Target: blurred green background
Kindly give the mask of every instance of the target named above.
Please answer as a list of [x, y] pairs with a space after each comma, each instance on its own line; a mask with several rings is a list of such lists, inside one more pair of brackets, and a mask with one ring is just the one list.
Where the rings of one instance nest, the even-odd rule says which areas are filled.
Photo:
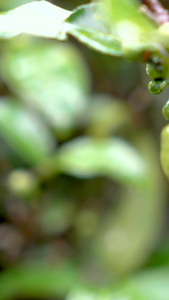
[[[151, 96], [147, 89], [148, 79], [144, 65], [127, 61], [98, 53], [80, 44], [72, 38], [65, 42], [59, 42], [23, 36], [9, 41], [1, 41], [0, 46], [0, 271], [0, 299], [31, 300], [65, 299], [92, 300], [100, 298], [123, 299], [169, 299], [169, 267], [168, 206], [168, 184], [162, 173], [159, 160], [160, 142], [160, 132], [166, 122], [162, 116], [161, 110], [168, 97], [168, 88], [159, 96]], [[1, 0], [0, 7], [1, 11], [11, 9], [17, 6], [32, 1], [16, 0]], [[71, 10], [84, 1], [51, 1], [52, 3]]]

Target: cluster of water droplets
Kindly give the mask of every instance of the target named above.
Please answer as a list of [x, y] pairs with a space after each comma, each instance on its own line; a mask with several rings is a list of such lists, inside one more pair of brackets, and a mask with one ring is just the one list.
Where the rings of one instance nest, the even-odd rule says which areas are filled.
[[[168, 66], [165, 62], [163, 58], [158, 57], [158, 56], [155, 55], [151, 57], [147, 63], [146, 67], [146, 71], [148, 75], [152, 80], [150, 82], [148, 86], [149, 90], [152, 94], [160, 94], [165, 88], [169, 83], [168, 72], [169, 74]], [[162, 111], [165, 118], [165, 119], [169, 120], [169, 99], [165, 104]]]

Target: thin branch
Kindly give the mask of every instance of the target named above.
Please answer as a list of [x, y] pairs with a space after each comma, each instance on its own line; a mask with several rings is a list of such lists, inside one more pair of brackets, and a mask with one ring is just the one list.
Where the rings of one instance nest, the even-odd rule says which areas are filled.
[[159, 25], [164, 23], [169, 22], [169, 14], [168, 10], [164, 8], [162, 4], [157, 0], [141, 0], [141, 1], [143, 5], [142, 5], [140, 10], [151, 19], [157, 23]]

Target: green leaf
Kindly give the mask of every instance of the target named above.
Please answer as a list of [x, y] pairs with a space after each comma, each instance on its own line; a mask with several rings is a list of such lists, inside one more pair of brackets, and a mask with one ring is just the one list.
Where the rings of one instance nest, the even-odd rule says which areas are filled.
[[[160, 156], [161, 166], [164, 173], [167, 179], [169, 180], [169, 155], [168, 151], [169, 139], [169, 124], [168, 124], [162, 129], [161, 134], [161, 140], [160, 147], [161, 145]], [[167, 109], [168, 103], [166, 103], [166, 105], [164, 107], [165, 116], [167, 116]]]
[[66, 32], [75, 37], [81, 42], [98, 51], [115, 56], [123, 56], [132, 60], [133, 56], [138, 61], [145, 51], [152, 51], [166, 53], [161, 44], [159, 44], [159, 34], [157, 33], [156, 26], [138, 10], [139, 4], [134, 0], [110, 1], [112, 0], [107, 0], [105, 1], [101, 1], [80, 6], [75, 9], [65, 23], [65, 32]]
[[108, 54], [115, 56], [121, 56], [122, 52], [121, 51], [121, 44], [119, 40], [112, 36], [95, 30], [88, 28], [85, 29], [79, 26], [74, 26], [68, 30], [66, 31], [71, 35], [72, 35], [78, 39], [79, 41], [96, 50], [103, 53]]
[[121, 45], [119, 40], [111, 35], [106, 29], [100, 17], [97, 4], [84, 5], [75, 9], [71, 18], [68, 17], [73, 13], [63, 9], [43, 0], [44, 1], [35, 1], [23, 5], [0, 16], [0, 38], [9, 38], [23, 34], [29, 34], [42, 37], [49, 38], [65, 39], [67, 37], [67, 33], [71, 34], [83, 43], [101, 52], [117, 56], [121, 56]]
[[148, 267], [162, 267], [169, 266], [169, 242], [168, 238], [164, 241], [161, 242], [163, 243], [160, 243], [151, 256], [149, 261], [148, 262]]
[[116, 133], [119, 129], [124, 128], [130, 124], [132, 119], [131, 116], [131, 112], [129, 107], [125, 102], [107, 95], [102, 94], [104, 95], [96, 95], [91, 99], [90, 110], [88, 114], [88, 120], [87, 133], [89, 133], [89, 135], [102, 136], [102, 137], [110, 135], [112, 133]]
[[139, 60], [146, 51], [151, 52], [159, 52], [165, 55], [167, 54], [163, 47], [156, 25], [139, 10], [141, 4], [136, 0], [124, 0], [120, 1], [116, 0], [100, 0], [100, 13], [107, 27], [112, 34], [121, 41], [122, 54], [126, 59], [133, 60]]
[[51, 126], [56, 129], [59, 135], [69, 132], [74, 128], [76, 124], [82, 120], [87, 107], [88, 102], [87, 98], [90, 87], [89, 81], [90, 75], [86, 66], [79, 52], [73, 46], [53, 41], [37, 41], [31, 42], [22, 40], [22, 44], [18, 43], [10, 44], [9, 47], [4, 54], [1, 61], [1, 72], [4, 79], [8, 85], [14, 92], [18, 96], [30, 106], [42, 115]]
[[62, 234], [66, 232], [67, 232], [74, 221], [74, 219], [76, 212], [76, 206], [74, 202], [66, 199], [64, 197], [59, 199], [50, 195], [50, 199], [52, 199], [52, 202], [44, 204], [41, 205], [41, 209], [38, 213], [36, 217], [36, 221], [38, 228], [39, 231], [46, 235], [50, 235], [54, 236]]
[[156, 270], [156, 269], [148, 271], [141, 273], [137, 276], [133, 277], [129, 282], [130, 285], [133, 286], [133, 293], [135, 288], [138, 294], [140, 294], [141, 298], [147, 300], [168, 300], [169, 296], [169, 284], [168, 286], [169, 278], [169, 269], [167, 268], [160, 268]]
[[19, 7], [4, 14], [0, 14], [0, 38], [8, 38], [20, 35], [21, 34], [29, 34], [42, 37], [53, 38], [57, 37], [57, 36], [61, 30], [63, 22], [70, 16], [71, 12], [63, 9], [54, 5], [49, 2], [42, 0], [44, 1], [34, 1], [30, 3], [25, 4]]
[[99, 300], [112, 300], [110, 299], [119, 300], [123, 299], [138, 300], [168, 300], [169, 296], [169, 284], [168, 286], [169, 278], [169, 271], [168, 267], [163, 269], [157, 269], [145, 271], [130, 278], [118, 284], [113, 287], [105, 288], [78, 288], [69, 293], [67, 300], [80, 300], [84, 299]]
[[169, 118], [169, 101], [168, 99], [164, 106], [162, 110], [163, 115], [168, 122]]
[[61, 171], [78, 177], [82, 177], [87, 178], [95, 176], [107, 176], [125, 184], [129, 183], [136, 184], [141, 184], [147, 177], [147, 170], [145, 162], [141, 155], [137, 151], [136, 149], [129, 144], [123, 140], [119, 138], [105, 139], [95, 139], [84, 137], [82, 137], [63, 145], [58, 152], [56, 156], [56, 161], [52, 163], [55, 164]]
[[72, 14], [66, 21], [67, 27], [66, 32], [75, 37], [80, 41], [85, 44], [94, 49], [104, 53], [116, 56], [121, 56], [121, 44], [120, 40], [115, 37], [109, 32], [104, 24], [104, 20], [99, 12], [98, 5], [99, 4], [94, 3], [83, 5], [78, 7], [74, 10]]
[[13, 9], [24, 4], [29, 3], [34, 1], [32, 0], [9, 0], [11, 1], [7, 0], [1, 0], [0, 5], [0, 9], [1, 11], [5, 11]]
[[136, 186], [131, 188], [127, 187], [123, 187], [120, 191], [119, 197], [117, 199], [117, 206], [114, 211], [114, 207], [107, 212], [105, 221], [101, 223], [96, 237], [93, 242], [94, 249], [93, 256], [100, 263], [104, 264], [107, 270], [119, 278], [136, 270], [145, 265], [155, 247], [157, 241], [163, 231], [166, 218], [166, 186], [162, 174], [158, 159], [158, 155], [159, 155], [156, 143], [150, 132], [146, 131], [140, 131], [139, 134], [134, 137], [134, 143], [137, 148], [144, 157], [148, 169], [146, 186], [140, 187]]
[[54, 142], [52, 137], [46, 127], [38, 117], [31, 112], [27, 110], [12, 99], [5, 99], [0, 100], [0, 133], [4, 138], [10, 145], [18, 154], [24, 161], [31, 165], [36, 165], [40, 163], [50, 154], [53, 147]]
[[134, 34], [136, 36], [142, 34], [144, 35], [151, 34], [153, 29], [157, 28], [156, 27], [155, 23], [151, 22], [144, 14], [139, 11], [140, 4], [139, 1], [135, 0], [120, 0], [122, 1], [114, 0], [100, 0], [100, 7], [101, 11], [100, 12], [105, 21], [106, 24], [113, 30], [117, 32], [117, 35], [123, 38], [132, 39]]
[[92, 3], [77, 7], [73, 12], [63, 9], [44, 0], [42, 1], [35, 1], [23, 5], [6, 13], [0, 14], [0, 38], [9, 38], [17, 36], [21, 34], [29, 34], [46, 38], [55, 38], [61, 40], [67, 39], [67, 34], [72, 35], [81, 42], [98, 51], [115, 56], [126, 56], [124, 48], [128, 48], [137, 52], [137, 48], [144, 48], [143, 51], [152, 50], [164, 52], [164, 50], [161, 44], [161, 39], [159, 33], [156, 29], [155, 25], [138, 10], [139, 2], [132, 0], [121, 0], [123, 1], [113, 0], [100, 1], [97, 3]]
[[28, 297], [56, 297], [61, 298], [66, 295], [68, 291], [79, 283], [79, 277], [74, 269], [73, 265], [51, 266], [38, 264], [33, 264], [18, 266], [3, 273], [0, 277], [0, 282], [1, 300], [7, 300], [20, 295]]

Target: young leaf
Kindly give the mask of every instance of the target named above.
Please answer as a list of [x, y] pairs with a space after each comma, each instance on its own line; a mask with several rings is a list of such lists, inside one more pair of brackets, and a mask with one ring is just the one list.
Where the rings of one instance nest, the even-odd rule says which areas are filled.
[[116, 30], [118, 34], [119, 35], [124, 38], [128, 38], [133, 39], [133, 35], [141, 34], [145, 34], [146, 36], [149, 32], [151, 34], [154, 28], [155, 29], [156, 28], [155, 23], [151, 22], [146, 16], [142, 14], [139, 10], [140, 3], [136, 0], [120, 0], [122, 1], [114, 0], [100, 0], [102, 19], [104, 16], [105, 24], [107, 21], [107, 26], [112, 27], [112, 30]]
[[25, 4], [17, 8], [6, 13], [0, 15], [0, 38], [8, 38], [20, 35], [21, 34], [29, 34], [43, 37], [52, 38], [56, 38], [61, 29], [63, 22], [71, 15], [71, 11], [66, 10], [56, 6], [44, 0], [40, 1], [34, 1], [30, 3]]
[[79, 41], [96, 50], [103, 53], [108, 54], [115, 56], [120, 56], [122, 55], [121, 48], [121, 44], [119, 40], [112, 36], [96, 30], [94, 30], [90, 28], [85, 28], [78, 26], [73, 26], [68, 29], [67, 32], [77, 38]]
[[140, 3], [136, 0], [124, 0], [120, 1], [116, 0], [100, 0], [100, 13], [105, 23], [109, 29], [117, 38], [121, 40], [122, 56], [129, 60], [139, 60], [143, 55], [146, 51], [151, 52], [160, 52], [165, 55], [166, 53], [161, 42], [161, 38], [158, 33], [157, 26], [148, 18], [139, 11]]
[[100, 6], [94, 2], [89, 4], [80, 6], [75, 9], [71, 15], [66, 21], [67, 27], [66, 32], [75, 37], [80, 41], [90, 47], [103, 53], [110, 54], [116, 56], [121, 56], [121, 43], [119, 39], [113, 36], [109, 30], [105, 27], [104, 20], [99, 11]]
[[65, 10], [50, 3], [44, 0], [42, 1], [35, 1], [21, 6], [5, 14], [1, 14], [0, 19], [0, 38], [8, 38], [20, 35], [21, 34], [29, 34], [47, 38], [66, 39], [68, 33], [76, 38], [90, 47], [99, 51], [105, 53], [117, 56], [121, 55], [121, 42], [109, 32], [107, 30], [99, 13], [97, 4], [90, 4], [81, 6], [74, 10], [72, 18], [69, 18], [72, 13], [71, 11]]

